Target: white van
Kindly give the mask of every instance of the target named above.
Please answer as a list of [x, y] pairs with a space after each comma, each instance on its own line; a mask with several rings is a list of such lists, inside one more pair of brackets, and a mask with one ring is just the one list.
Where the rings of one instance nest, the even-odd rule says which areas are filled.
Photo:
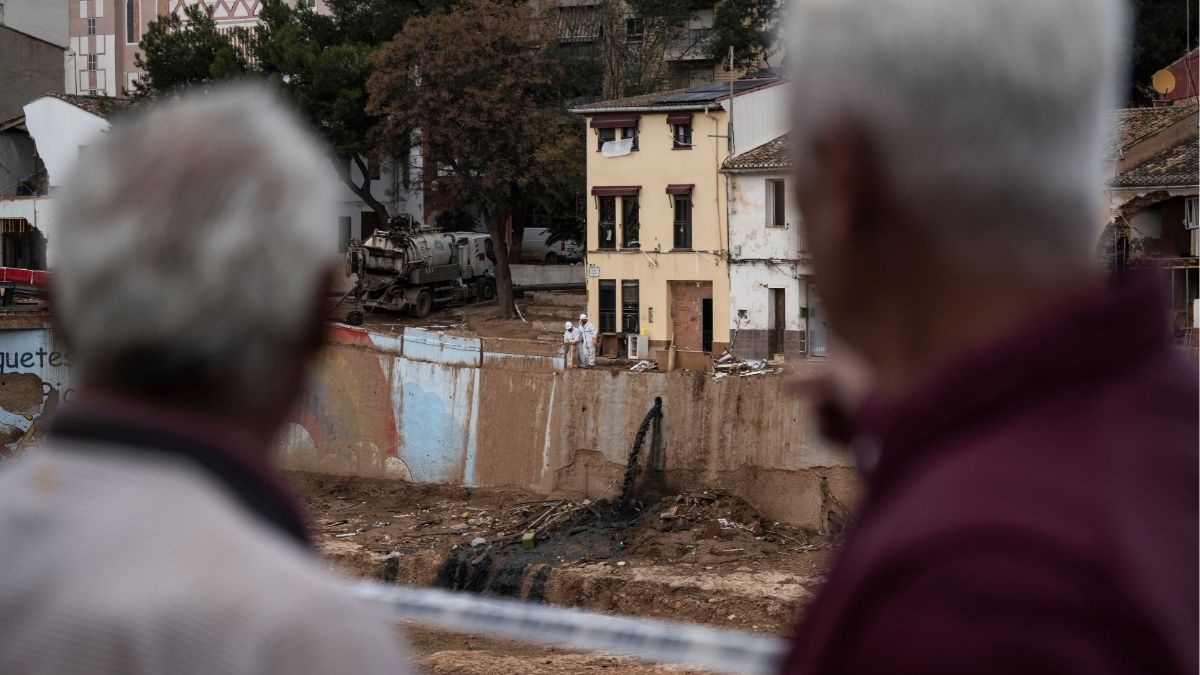
[[553, 244], [548, 243], [551, 235], [550, 230], [543, 228], [525, 228], [523, 232], [521, 255], [521, 262], [543, 262], [547, 263], [570, 262], [582, 260], [584, 249], [579, 243], [568, 240], [557, 240]]

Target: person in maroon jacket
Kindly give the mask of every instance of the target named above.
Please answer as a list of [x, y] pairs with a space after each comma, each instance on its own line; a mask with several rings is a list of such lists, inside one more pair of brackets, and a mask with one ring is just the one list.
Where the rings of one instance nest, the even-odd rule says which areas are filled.
[[867, 493], [821, 592], [806, 610], [784, 668], [787, 673], [979, 674], [986, 673], [1197, 673], [1199, 395], [1196, 363], [1170, 349], [1164, 298], [1153, 274], [1107, 280], [1098, 270], [1094, 244], [1103, 221], [1102, 180], [1105, 121], [1124, 65], [1125, 7], [1114, 0], [798, 0], [792, 8], [790, 45], [796, 192], [807, 224], [811, 254], [831, 328], [841, 338], [824, 385], [825, 410], [843, 412], [841, 430], [864, 475]]

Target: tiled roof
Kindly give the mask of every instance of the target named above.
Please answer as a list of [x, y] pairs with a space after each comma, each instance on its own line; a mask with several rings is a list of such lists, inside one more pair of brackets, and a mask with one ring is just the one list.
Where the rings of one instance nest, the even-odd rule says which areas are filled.
[[1113, 112], [1111, 122], [1113, 133], [1107, 153], [1110, 158], [1120, 157], [1124, 152], [1139, 142], [1164, 130], [1179, 121], [1195, 113], [1195, 107], [1188, 105], [1145, 108], [1132, 108], [1120, 109]]
[[789, 134], [786, 134], [750, 150], [730, 158], [723, 163], [722, 170], [731, 171], [742, 171], [772, 169], [783, 169], [791, 167], [791, 150]]
[[133, 103], [130, 99], [104, 96], [92, 96], [51, 92], [47, 96], [59, 99], [97, 116], [106, 118]]
[[1160, 153], [1146, 161], [1116, 176], [1109, 184], [1114, 187], [1156, 187], [1197, 186], [1200, 182], [1200, 138], [1191, 137]]

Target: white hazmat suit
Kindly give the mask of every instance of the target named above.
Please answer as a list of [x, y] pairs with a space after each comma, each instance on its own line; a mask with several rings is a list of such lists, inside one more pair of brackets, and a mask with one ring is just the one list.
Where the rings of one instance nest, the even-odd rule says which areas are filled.
[[578, 345], [577, 349], [579, 366], [587, 368], [593, 367], [595, 363], [597, 332], [595, 327], [592, 323], [588, 321], [586, 314], [581, 314], [578, 327], [575, 329], [578, 335]]
[[570, 363], [576, 359], [577, 345], [579, 338], [578, 332], [571, 322], [566, 322], [564, 328], [563, 339], [565, 347], [565, 361], [566, 367], [570, 367]]

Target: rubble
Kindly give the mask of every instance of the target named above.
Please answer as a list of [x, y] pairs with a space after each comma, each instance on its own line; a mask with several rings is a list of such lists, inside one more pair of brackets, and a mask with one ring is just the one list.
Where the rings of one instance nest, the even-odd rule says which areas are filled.
[[741, 377], [782, 373], [783, 368], [772, 368], [766, 360], [752, 359], [741, 359], [727, 351], [723, 355], [713, 361], [713, 379], [718, 380], [735, 374]]
[[653, 361], [644, 360], [640, 361], [629, 369], [632, 372], [643, 372], [654, 371], [658, 369], [657, 363]]
[[[696, 490], [649, 501], [632, 500], [625, 509], [606, 499], [530, 499], [524, 493], [489, 491], [485, 500], [471, 496], [479, 492], [457, 487], [420, 486], [402, 482], [311, 476], [307, 480], [327, 486], [319, 498], [310, 498], [310, 510], [323, 516], [319, 536], [335, 540], [351, 539], [380, 556], [395, 554], [406, 556], [429, 550], [478, 557], [486, 550], [493, 560], [516, 553], [522, 564], [570, 565], [606, 561], [637, 560], [649, 563], [718, 566], [734, 561], [738, 564], [828, 548], [831, 541], [804, 530], [762, 520], [758, 512], [746, 502], [721, 489]], [[374, 486], [370, 492], [358, 487], [347, 499], [348, 486]], [[524, 549], [523, 541], [533, 541], [533, 549]]]

